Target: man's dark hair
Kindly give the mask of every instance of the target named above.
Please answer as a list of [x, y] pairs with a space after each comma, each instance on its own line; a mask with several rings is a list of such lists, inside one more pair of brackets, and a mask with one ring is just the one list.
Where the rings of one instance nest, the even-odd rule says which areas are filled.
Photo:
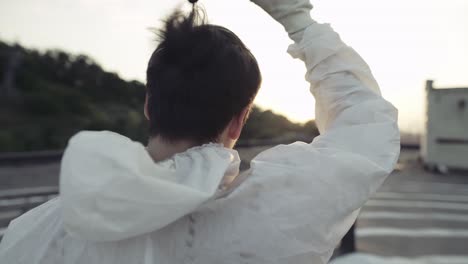
[[199, 9], [195, 7], [188, 15], [184, 15], [181, 11], [177, 10], [168, 17], [163, 28], [157, 32], [159, 39], [159, 44], [150, 59], [147, 70], [147, 76], [148, 112], [150, 120], [150, 133], [152, 137], [158, 135], [169, 141], [184, 140], [192, 140], [202, 144], [216, 139], [233, 117], [241, 113], [244, 108], [252, 103], [258, 91], [261, 81], [261, 76], [257, 61], [240, 39], [232, 31], [220, 26], [206, 24]]

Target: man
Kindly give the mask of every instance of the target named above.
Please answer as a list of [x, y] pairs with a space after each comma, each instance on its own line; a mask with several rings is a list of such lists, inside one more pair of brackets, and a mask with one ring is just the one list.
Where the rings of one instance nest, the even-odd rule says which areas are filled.
[[239, 175], [239, 157], [232, 147], [239, 136], [260, 83], [260, 74], [254, 57], [233, 33], [222, 27], [197, 24], [197, 8], [188, 17], [176, 12], [169, 18], [160, 34], [161, 42], [150, 60], [147, 73], [148, 89], [145, 111], [150, 123], [151, 137], [147, 148], [122, 136], [109, 132], [81, 132], [71, 139], [63, 158], [60, 179], [60, 197], [34, 209], [12, 222], [0, 246], [1, 263], [98, 263], [102, 264], [137, 263], [327, 263], [334, 248], [355, 220], [360, 208], [376, 190], [392, 170], [399, 154], [399, 135], [396, 109], [381, 97], [378, 86], [366, 64], [354, 50], [344, 44], [329, 25], [316, 23], [309, 14], [312, 7], [307, 0], [253, 0], [283, 26], [294, 42], [287, 51], [294, 57], [304, 61], [307, 69], [306, 78], [316, 99], [316, 121], [321, 134], [311, 144], [299, 142], [289, 145], [279, 145], [260, 154], [251, 162], [251, 169]]

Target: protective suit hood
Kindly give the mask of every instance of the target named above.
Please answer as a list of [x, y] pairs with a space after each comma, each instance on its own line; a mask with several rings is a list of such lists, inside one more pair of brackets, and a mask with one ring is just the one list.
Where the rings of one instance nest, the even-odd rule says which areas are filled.
[[162, 228], [197, 209], [201, 205], [214, 197], [223, 179], [238, 175], [240, 160], [237, 152], [214, 143], [190, 149], [162, 162], [154, 163], [144, 146], [121, 135], [107, 131], [99, 132], [86, 131], [77, 134], [71, 139], [63, 157], [60, 174], [60, 192], [64, 227], [70, 235], [83, 239], [97, 241], [116, 241], [155, 231]]

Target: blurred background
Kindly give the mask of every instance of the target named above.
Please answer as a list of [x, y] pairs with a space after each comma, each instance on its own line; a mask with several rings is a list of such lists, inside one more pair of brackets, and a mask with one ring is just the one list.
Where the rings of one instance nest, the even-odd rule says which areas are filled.
[[[383, 95], [399, 109], [399, 123], [402, 134], [402, 153], [397, 167], [378, 193], [364, 207], [353, 230], [346, 236], [336, 255], [352, 252], [410, 258], [416, 261], [437, 261], [432, 263], [468, 263], [468, 87], [468, 73], [468, 2], [464, 0], [359, 1], [315, 0], [312, 15], [317, 21], [330, 23], [346, 43], [355, 48], [368, 63], [381, 87]], [[151, 28], [158, 27], [169, 12], [179, 5], [188, 9], [187, 1], [155, 0], [67, 0], [0, 0], [0, 237], [11, 219], [56, 195], [61, 154], [71, 136], [81, 130], [113, 130], [145, 144], [147, 140], [147, 125], [143, 115], [145, 72], [149, 57], [156, 46]], [[259, 152], [273, 145], [301, 140], [310, 141], [318, 134], [314, 121], [314, 100], [304, 79], [305, 70], [302, 62], [294, 60], [285, 52], [291, 42], [281, 26], [249, 1], [201, 0], [211, 23], [223, 25], [238, 34], [258, 59], [264, 80], [253, 111], [237, 147], [243, 161], [242, 169], [248, 168], [250, 159]]]

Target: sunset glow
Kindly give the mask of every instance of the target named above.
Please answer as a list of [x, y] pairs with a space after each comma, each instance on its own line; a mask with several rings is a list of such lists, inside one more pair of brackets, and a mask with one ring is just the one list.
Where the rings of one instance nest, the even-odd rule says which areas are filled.
[[[315, 6], [312, 15], [317, 21], [330, 23], [348, 44], [356, 49], [368, 63], [381, 87], [383, 95], [399, 108], [401, 129], [405, 131], [416, 132], [421, 131], [424, 111], [424, 84], [426, 79], [434, 79], [436, 87], [468, 86], [468, 35], [465, 30], [468, 23], [468, 1], [462, 0], [443, 1], [439, 0], [420, 0], [408, 1], [398, 0], [387, 2], [364, 0], [347, 1], [329, 0], [312, 1]], [[148, 28], [154, 27], [175, 7], [185, 2], [172, 0], [104, 1], [82, 0], [73, 1], [51, 0], [0, 1], [0, 39], [11, 43], [16, 42], [29, 48], [48, 49], [58, 48], [75, 54], [80, 53], [88, 55], [107, 70], [114, 71], [126, 79], [135, 79], [144, 82], [145, 70], [149, 55], [156, 45]], [[304, 78], [305, 69], [301, 63], [292, 59], [286, 52], [290, 41], [283, 29], [264, 12], [246, 0], [231, 1], [223, 0], [201, 0], [211, 22], [225, 26], [238, 34], [258, 59], [263, 75], [264, 81], [256, 103], [262, 107], [285, 115], [292, 120], [302, 122], [314, 118], [314, 102]]]

